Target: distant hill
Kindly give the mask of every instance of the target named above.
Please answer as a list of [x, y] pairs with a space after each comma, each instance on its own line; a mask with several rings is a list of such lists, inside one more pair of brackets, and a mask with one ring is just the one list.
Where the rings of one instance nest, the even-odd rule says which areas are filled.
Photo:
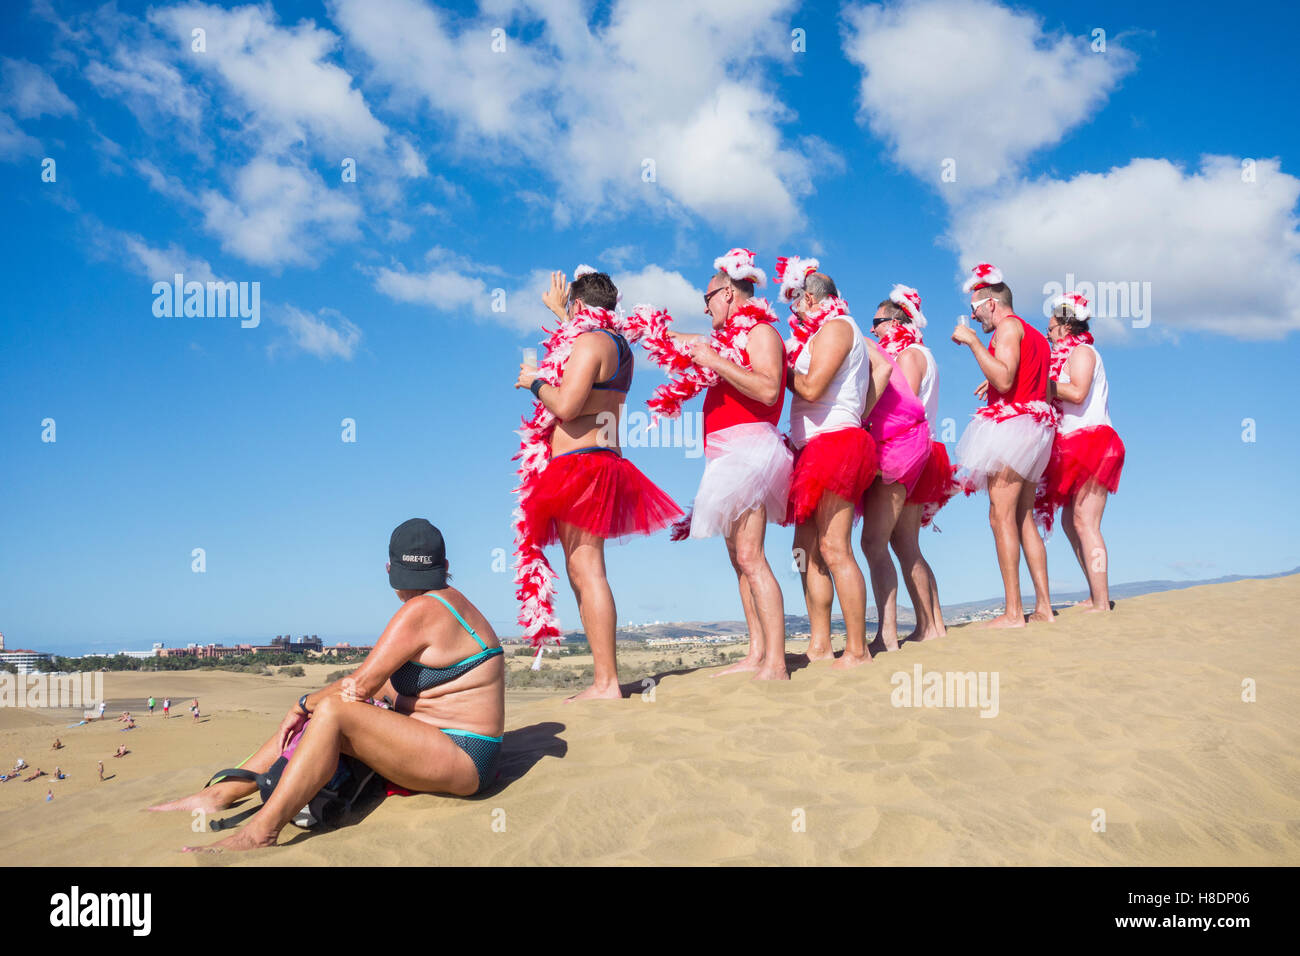
[[[637, 641], [666, 638], [743, 636], [748, 632], [744, 621], [723, 621], [719, 622], [678, 622], [620, 627], [617, 633], [618, 640]], [[1300, 566], [1287, 571], [1260, 575], [1229, 575], [1211, 579], [1184, 581], [1162, 579], [1109, 585], [1111, 596], [1115, 600], [1209, 584], [1228, 583], [1243, 580], [1264, 580], [1300, 574]], [[944, 617], [948, 624], [991, 618], [1002, 612], [1004, 604], [1002, 596], [979, 601], [944, 605]], [[810, 626], [808, 616], [785, 615], [787, 634], [808, 633]], [[1068, 606], [1089, 596], [1086, 590], [1056, 594], [1056, 607]], [[899, 604], [899, 625], [911, 627], [915, 622], [911, 608]], [[842, 617], [836, 616], [832, 620], [832, 632], [842, 633], [844, 629]], [[868, 622], [875, 622], [875, 610], [868, 590]], [[583, 631], [577, 630], [565, 633], [565, 638], [583, 638]]]

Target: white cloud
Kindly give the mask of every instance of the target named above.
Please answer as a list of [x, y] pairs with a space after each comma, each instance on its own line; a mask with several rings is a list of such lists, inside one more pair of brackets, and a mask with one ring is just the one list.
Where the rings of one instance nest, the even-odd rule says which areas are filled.
[[56, 116], [77, 113], [76, 107], [68, 97], [61, 92], [52, 77], [41, 68], [27, 61], [3, 57], [0, 61], [0, 97], [20, 119], [32, 119], [46, 114]]
[[[1015, 173], [1026, 158], [1036, 150], [1054, 144], [1093, 113], [1135, 63], [1135, 56], [1110, 37], [1104, 53], [1093, 53], [1087, 38], [1049, 34], [1036, 15], [1014, 11], [989, 0], [921, 0], [846, 8], [845, 55], [863, 71], [859, 92], [860, 116], [877, 136], [889, 143], [895, 159], [915, 175], [950, 193], [986, 187]], [[956, 159], [956, 183], [940, 182], [941, 164], [946, 158]]]
[[[277, 321], [288, 329], [292, 344], [297, 348], [322, 359], [337, 358], [351, 360], [362, 337], [361, 331], [358, 327], [335, 310], [322, 308], [315, 316], [293, 306], [287, 305], [278, 310]], [[269, 350], [274, 351], [276, 346], [272, 345]]]
[[[483, 266], [438, 247], [427, 256], [433, 267], [423, 272], [412, 272], [400, 265], [369, 270], [377, 290], [395, 301], [429, 306], [440, 313], [465, 315], [502, 324], [518, 330], [532, 332], [554, 325], [555, 318], [542, 303], [542, 293], [549, 287], [551, 271], [536, 268], [521, 280], [511, 284], [495, 267]], [[610, 274], [622, 295], [622, 306], [626, 312], [642, 303], [668, 309], [674, 316], [677, 328], [683, 331], [704, 331], [708, 326], [703, 313], [702, 292], [679, 273], [651, 264], [635, 272], [625, 271]], [[504, 311], [493, 310], [494, 303], [504, 304]]]
[[1300, 179], [1282, 172], [1278, 159], [1257, 160], [1253, 182], [1244, 182], [1242, 161], [1225, 156], [1204, 157], [1198, 170], [1188, 172], [1163, 159], [1138, 159], [1105, 173], [1085, 173], [1065, 181], [1045, 179], [1010, 185], [954, 211], [951, 235], [965, 267], [984, 260], [999, 265], [1016, 294], [1018, 311], [1030, 322], [1039, 320], [1045, 283], [1065, 283], [1069, 272], [1084, 283], [1150, 283], [1150, 312], [1102, 322], [1102, 334], [1142, 334], [1133, 328], [1150, 318], [1150, 331], [1169, 333], [1195, 328], [1244, 339], [1277, 339], [1300, 327], [1300, 227], [1295, 210], [1300, 194]]
[[[452, 148], [464, 159], [478, 162], [485, 152], [504, 162], [525, 162], [543, 170], [556, 189], [543, 203], [558, 224], [599, 218], [640, 206], [679, 216], [687, 211], [784, 236], [804, 222], [798, 201], [812, 190], [813, 160], [800, 143], [787, 142], [778, 124], [795, 116], [773, 96], [762, 76], [768, 65], [792, 57], [785, 43], [793, 0], [701, 4], [680, 0], [616, 0], [604, 25], [589, 27], [590, 12], [574, 2], [533, 3], [523, 11], [488, 2], [478, 17], [456, 20], [422, 0], [331, 0], [330, 12], [350, 43], [372, 61], [370, 81], [388, 89], [394, 108], [425, 107], [450, 125]], [[492, 52], [492, 28], [508, 27], [505, 52]], [[644, 160], [654, 161], [654, 181], [643, 180]], [[826, 145], [819, 143], [814, 155], [825, 159]]]
[[40, 142], [22, 130], [8, 113], [0, 112], [0, 160], [17, 161], [25, 157], [41, 155], [42, 150]]
[[327, 242], [354, 239], [359, 235], [357, 225], [362, 210], [356, 201], [336, 189], [330, 190], [316, 172], [296, 165], [279, 163], [269, 157], [258, 157], [237, 172], [230, 197], [209, 188], [198, 199], [206, 228], [221, 239], [223, 249], [250, 262], [271, 267], [286, 265], [313, 265], [317, 257], [326, 251]]
[[[292, 27], [276, 26], [274, 11], [268, 6], [246, 6], [228, 9], [197, 3], [150, 10], [149, 19], [167, 33], [170, 47], [182, 51], [190, 68], [215, 74], [235, 97], [226, 107], [257, 137], [262, 152], [277, 152], [299, 142], [310, 141], [315, 148], [329, 150], [369, 150], [382, 148], [388, 130], [372, 113], [346, 71], [327, 60], [338, 46], [338, 36], [305, 20]], [[205, 29], [206, 52], [191, 52], [191, 31], [197, 27]]]

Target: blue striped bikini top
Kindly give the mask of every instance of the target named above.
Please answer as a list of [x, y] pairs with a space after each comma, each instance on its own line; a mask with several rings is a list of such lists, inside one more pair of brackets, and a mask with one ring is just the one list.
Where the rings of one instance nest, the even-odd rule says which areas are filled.
[[393, 673], [390, 680], [394, 690], [401, 696], [415, 696], [423, 691], [449, 682], [468, 672], [493, 657], [504, 653], [501, 647], [488, 648], [484, 642], [448, 601], [433, 592], [426, 592], [423, 596], [437, 599], [445, 606], [481, 647], [481, 651], [448, 667], [431, 667], [412, 661], [406, 662]]

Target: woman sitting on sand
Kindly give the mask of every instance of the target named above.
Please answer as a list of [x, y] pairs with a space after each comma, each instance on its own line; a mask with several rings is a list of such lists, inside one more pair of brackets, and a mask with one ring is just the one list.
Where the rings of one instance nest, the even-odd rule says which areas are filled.
[[[389, 582], [402, 602], [366, 659], [353, 674], [302, 698], [290, 708], [279, 728], [243, 766], [257, 773], [266, 772], [298, 732], [302, 734], [272, 796], [239, 831], [206, 849], [247, 849], [275, 845], [279, 832], [334, 774], [340, 753], [355, 757], [392, 783], [412, 791], [471, 796], [492, 782], [504, 726], [504, 664], [502, 648], [485, 616], [462, 594], [448, 585], [448, 568], [442, 534], [425, 519], [411, 519], [395, 529], [390, 540]], [[149, 808], [155, 810], [219, 811], [258, 789], [251, 781], [221, 781], [187, 798]], [[384, 696], [394, 703], [392, 710], [370, 705], [367, 699]]]
[[125, 756], [129, 754], [130, 752], [125, 745], [120, 745], [117, 750], [112, 756], [116, 758]]

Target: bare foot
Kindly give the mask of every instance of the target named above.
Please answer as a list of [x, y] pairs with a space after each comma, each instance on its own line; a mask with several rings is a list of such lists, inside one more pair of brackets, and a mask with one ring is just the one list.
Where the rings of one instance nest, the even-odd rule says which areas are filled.
[[860, 655], [856, 655], [852, 654], [846, 649], [835, 661], [832, 665], [832, 669], [843, 670], [850, 669], [871, 661], [872, 658], [869, 650]]
[[892, 641], [879, 634], [875, 638], [868, 646], [869, 651], [872, 655], [899, 650], [900, 645], [896, 635]]
[[200, 810], [206, 813], [213, 813], [227, 808], [231, 804], [214, 793], [205, 790], [188, 797], [148, 807], [147, 810], [158, 812], [164, 811], [185, 810], [189, 811]]
[[1055, 615], [1049, 606], [1046, 610], [1042, 611], [1036, 608], [1036, 611], [1026, 617], [1026, 623], [1053, 623]]
[[900, 641], [900, 645], [907, 643], [921, 643], [941, 638], [946, 636], [946, 627], [944, 630], [930, 629], [925, 631], [915, 630], [906, 637]]
[[227, 850], [236, 851], [242, 851], [275, 846], [277, 835], [261, 836], [245, 828], [216, 843], [205, 846], [186, 846], [182, 848], [182, 852], [191, 853], [220, 853]]
[[759, 667], [754, 674], [752, 680], [789, 680], [790, 676], [785, 666], [784, 659], [779, 666], [769, 667]]
[[1024, 617], [1020, 614], [1011, 615], [1004, 613], [1004, 614], [994, 618], [981, 625], [985, 628], [1017, 628], [1026, 626]]
[[809, 645], [804, 654], [810, 662], [822, 660], [834, 657], [834, 651], [829, 641], [814, 643], [810, 641]]
[[752, 672], [760, 670], [762, 665], [762, 660], [752, 660], [747, 657], [740, 661], [712, 674], [713, 677], [722, 676], [735, 673], [746, 672]]
[[622, 693], [619, 685], [616, 683], [601, 687], [594, 685], [581, 692], [566, 699], [566, 703], [582, 700], [601, 699], [622, 699]]
[[1104, 607], [1098, 607], [1089, 603], [1086, 607], [1082, 607], [1082, 613], [1107, 613], [1113, 609], [1113, 602], [1111, 602], [1110, 606]]

